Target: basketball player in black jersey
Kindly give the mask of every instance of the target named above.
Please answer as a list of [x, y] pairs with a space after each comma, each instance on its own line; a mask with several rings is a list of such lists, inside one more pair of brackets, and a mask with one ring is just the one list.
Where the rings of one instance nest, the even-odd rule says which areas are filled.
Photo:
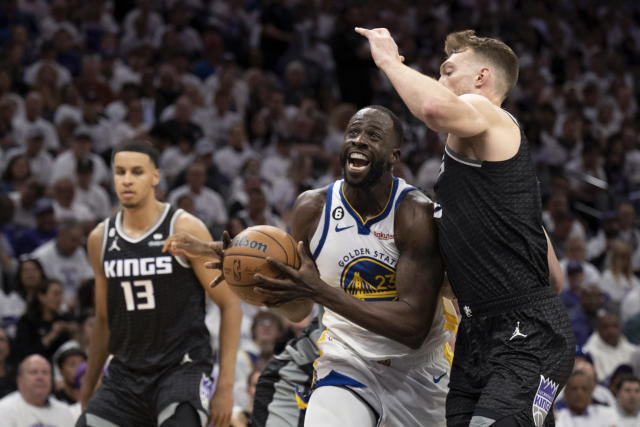
[[356, 28], [357, 32], [369, 39], [372, 56], [376, 64], [387, 76], [410, 110], [435, 132], [448, 132], [445, 154], [436, 186], [436, 207], [433, 214], [439, 230], [439, 243], [448, 276], [462, 310], [463, 318], [458, 334], [447, 402], [448, 426], [553, 426], [553, 414], [547, 416], [558, 391], [567, 380], [573, 363], [574, 340], [567, 314], [550, 284], [557, 286], [562, 281], [558, 263], [542, 225], [539, 189], [527, 140], [516, 120], [500, 106], [518, 79], [518, 58], [507, 45], [495, 39], [477, 37], [472, 30], [449, 34], [445, 44], [447, 58], [440, 68], [440, 79], [436, 81], [406, 66], [388, 30], [383, 28], [371, 30]]
[[[224, 284], [213, 289], [208, 286], [216, 273], [204, 267], [202, 260], [187, 257], [179, 258], [162, 251], [164, 240], [174, 232], [186, 232], [208, 242], [211, 238], [203, 223], [191, 215], [155, 200], [155, 187], [159, 182], [158, 152], [147, 142], [126, 142], [115, 148], [112, 162], [115, 189], [123, 209], [96, 227], [88, 238], [88, 252], [95, 274], [96, 321], [89, 351], [88, 367], [81, 391], [81, 401], [86, 410], [79, 420], [77, 426], [203, 426], [209, 420], [216, 426], [229, 426], [232, 411], [235, 361], [240, 332], [241, 312], [239, 300]], [[212, 355], [209, 335], [204, 323], [206, 292], [221, 309], [220, 342], [220, 372], [214, 393], [211, 377]], [[90, 399], [108, 354], [113, 355], [102, 385]]]

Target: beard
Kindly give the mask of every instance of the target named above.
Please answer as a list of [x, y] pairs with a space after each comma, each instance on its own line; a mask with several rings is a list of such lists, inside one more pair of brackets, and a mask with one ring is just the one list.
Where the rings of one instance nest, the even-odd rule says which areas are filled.
[[347, 159], [345, 155], [341, 155], [342, 169], [343, 175], [345, 182], [354, 187], [361, 188], [368, 187], [378, 182], [381, 178], [383, 174], [390, 171], [392, 167], [391, 163], [383, 160], [378, 160], [370, 164], [369, 170], [363, 179], [359, 182], [355, 182], [350, 179], [346, 171], [347, 163]]

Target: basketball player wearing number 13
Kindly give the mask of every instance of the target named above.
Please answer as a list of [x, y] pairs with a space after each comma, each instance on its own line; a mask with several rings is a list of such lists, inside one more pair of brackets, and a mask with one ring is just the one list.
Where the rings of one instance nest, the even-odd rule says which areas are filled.
[[[164, 240], [174, 232], [187, 232], [206, 242], [212, 240], [204, 224], [194, 217], [155, 199], [155, 188], [159, 179], [157, 151], [147, 142], [127, 142], [115, 148], [112, 163], [115, 189], [123, 209], [96, 227], [89, 236], [88, 251], [95, 274], [96, 323], [90, 345], [87, 372], [82, 385], [81, 400], [86, 409], [76, 426], [159, 426], [163, 427], [204, 426], [210, 420], [216, 426], [229, 426], [233, 402], [234, 371], [241, 317], [240, 300], [223, 284], [213, 289], [208, 286], [216, 273], [205, 268], [202, 261], [194, 258], [178, 258], [162, 251]], [[205, 291], [221, 309], [220, 344], [220, 371], [215, 392], [211, 377], [212, 355], [209, 335], [204, 323], [205, 307]], [[113, 355], [102, 385], [89, 401], [108, 353]]]
[[500, 106], [518, 79], [518, 58], [507, 45], [496, 39], [477, 37], [472, 30], [449, 34], [445, 43], [446, 59], [441, 66], [438, 82], [404, 65], [389, 31], [383, 28], [372, 30], [357, 28], [357, 32], [368, 38], [375, 63], [386, 75], [411, 111], [431, 129], [448, 134], [440, 175], [435, 187], [437, 207], [434, 216], [439, 232], [439, 243], [448, 276], [463, 312], [463, 318], [458, 333], [447, 404], [447, 425], [479, 427], [548, 426], [555, 424], [550, 410], [557, 393], [567, 380], [573, 364], [574, 338], [566, 310], [549, 285], [561, 282], [558, 262], [542, 226], [539, 188], [526, 137], [516, 120]]

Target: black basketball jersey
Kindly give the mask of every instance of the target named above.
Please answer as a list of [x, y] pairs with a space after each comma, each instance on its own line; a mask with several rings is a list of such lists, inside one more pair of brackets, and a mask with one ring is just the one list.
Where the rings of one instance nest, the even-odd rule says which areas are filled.
[[516, 156], [504, 161], [481, 161], [464, 158], [446, 147], [435, 191], [437, 203], [434, 209], [434, 217], [439, 230], [439, 243], [449, 279], [461, 305], [481, 302], [525, 293], [531, 289], [549, 285], [549, 276], [546, 239], [542, 229], [541, 206], [538, 181], [531, 158], [528, 143], [524, 132], [520, 128], [520, 146]]
[[122, 228], [122, 211], [104, 221], [104, 231], [102, 243], [102, 262], [107, 281], [107, 305], [110, 334], [109, 352], [114, 355], [114, 361], [122, 363], [132, 370], [154, 371], [187, 359], [211, 361], [209, 334], [204, 322], [205, 312], [205, 293], [199, 281], [186, 261], [161, 252], [165, 239], [172, 234], [175, 222], [181, 211], [166, 205], [158, 221], [142, 236], [134, 238], [127, 235]]

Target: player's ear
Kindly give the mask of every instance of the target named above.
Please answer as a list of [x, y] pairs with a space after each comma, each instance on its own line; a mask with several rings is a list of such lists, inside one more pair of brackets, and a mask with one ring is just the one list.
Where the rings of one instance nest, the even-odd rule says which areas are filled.
[[474, 86], [478, 88], [486, 84], [490, 77], [491, 73], [490, 69], [487, 67], [482, 67], [478, 72], [474, 80]]
[[391, 155], [391, 163], [394, 164], [398, 162], [399, 161], [401, 156], [401, 152], [399, 148], [394, 148]]

